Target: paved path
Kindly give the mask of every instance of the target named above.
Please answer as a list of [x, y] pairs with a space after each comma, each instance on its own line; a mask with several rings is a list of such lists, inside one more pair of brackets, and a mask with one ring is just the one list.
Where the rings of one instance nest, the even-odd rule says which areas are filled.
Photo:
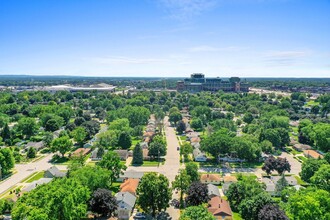
[[[50, 161], [53, 155], [54, 154], [50, 154], [38, 161], [32, 163], [24, 164], [17, 164], [15, 165], [15, 169], [17, 172], [10, 177], [0, 183], [0, 194], [6, 191], [20, 182], [35, 172], [43, 171], [46, 170], [52, 166], [54, 166], [48, 161]], [[60, 170], [66, 169], [65, 166], [58, 166]]]
[[[157, 172], [163, 174], [169, 179], [170, 183], [174, 180], [176, 175], [177, 175], [180, 168], [180, 159], [179, 161], [180, 156], [179, 151], [176, 149], [180, 146], [178, 142], [174, 128], [169, 126], [168, 117], [166, 116], [164, 120], [165, 133], [167, 144], [167, 154], [165, 157], [165, 164], [158, 167], [135, 167], [131, 166], [126, 169], [128, 170], [132, 170], [146, 172]], [[179, 209], [175, 209], [171, 206], [166, 210], [172, 218], [174, 220], [178, 220], [180, 215], [180, 213]], [[177, 200], [178, 198], [178, 194], [176, 194], [173, 190], [173, 195], [172, 199], [176, 198]]]
[[291, 154], [285, 153], [287, 152], [282, 152], [282, 154], [278, 157], [286, 158], [290, 164], [291, 166], [291, 171], [288, 173], [289, 172], [285, 172], [288, 174], [292, 174], [299, 175], [299, 174], [301, 171], [301, 163], [297, 160], [293, 158], [295, 157]]

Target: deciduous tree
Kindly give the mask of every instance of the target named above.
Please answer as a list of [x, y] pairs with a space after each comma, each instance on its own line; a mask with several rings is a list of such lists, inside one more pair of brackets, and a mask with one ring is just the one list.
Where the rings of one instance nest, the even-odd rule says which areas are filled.
[[111, 191], [106, 189], [100, 188], [93, 192], [92, 197], [89, 203], [90, 206], [93, 213], [94, 212], [100, 214], [104, 217], [109, 217], [113, 215], [117, 209], [117, 202], [115, 197], [113, 196]]
[[208, 193], [208, 189], [207, 185], [198, 181], [194, 182], [192, 182], [187, 192], [186, 202], [188, 206], [197, 206], [202, 204], [208, 202], [209, 198]]

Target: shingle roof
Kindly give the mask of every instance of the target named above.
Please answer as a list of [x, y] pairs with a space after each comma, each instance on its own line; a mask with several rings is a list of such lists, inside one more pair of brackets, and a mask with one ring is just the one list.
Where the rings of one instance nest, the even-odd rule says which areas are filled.
[[224, 176], [223, 179], [225, 183], [228, 182], [237, 182], [237, 178], [234, 176]]
[[208, 184], [207, 187], [208, 185], [208, 192], [209, 196], [213, 195], [218, 196], [220, 196], [220, 192], [218, 187], [212, 184]]
[[136, 193], [137, 188], [139, 183], [139, 179], [133, 179], [129, 178], [131, 179], [126, 179], [120, 186], [120, 192], [129, 192], [135, 195]]
[[127, 204], [131, 207], [134, 207], [136, 199], [136, 197], [132, 194], [128, 192], [119, 192], [116, 194], [116, 198], [118, 206], [120, 207], [120, 203], [122, 203], [122, 202]]
[[213, 215], [218, 216], [232, 216], [232, 211], [229, 204], [226, 200], [223, 199], [218, 196], [212, 198], [211, 199], [208, 203], [209, 205], [208, 211], [209, 210]]
[[61, 172], [56, 166], [51, 166], [53, 167], [50, 167], [47, 171], [51, 173], [53, 175], [51, 176], [58, 177], [62, 177], [66, 176], [66, 173]]
[[41, 178], [41, 179], [34, 181], [31, 183], [25, 186], [26, 187], [22, 190], [25, 192], [28, 192], [34, 189], [38, 186], [40, 185], [50, 183], [48, 182], [52, 181], [52, 178]]
[[200, 178], [201, 180], [206, 181], [221, 181], [221, 176], [218, 174], [202, 174]]
[[311, 157], [316, 158], [314, 159], [323, 158], [323, 156], [314, 150], [305, 150], [303, 151], [305, 155], [309, 155]]

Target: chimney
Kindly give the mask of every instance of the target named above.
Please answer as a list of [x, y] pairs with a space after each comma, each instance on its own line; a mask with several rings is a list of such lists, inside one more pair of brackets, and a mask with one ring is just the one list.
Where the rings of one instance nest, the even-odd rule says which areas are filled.
[[209, 174], [207, 174], [207, 177], [209, 177]]
[[219, 208], [221, 208], [221, 204], [219, 204]]

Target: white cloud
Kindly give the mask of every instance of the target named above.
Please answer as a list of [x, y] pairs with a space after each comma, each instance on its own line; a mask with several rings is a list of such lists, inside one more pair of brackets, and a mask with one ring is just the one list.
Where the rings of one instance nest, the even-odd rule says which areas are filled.
[[171, 17], [176, 19], [183, 20], [191, 18], [193, 16], [198, 15], [207, 10], [211, 9], [217, 5], [218, 0], [161, 0], [162, 5], [164, 5], [170, 16]]
[[205, 45], [201, 45], [203, 46], [199, 46], [193, 47], [188, 49], [189, 52], [211, 52], [224, 51], [229, 52], [240, 51], [248, 49], [248, 47], [228, 46], [230, 47], [216, 47]]
[[265, 57], [264, 57], [267, 64], [267, 65], [274, 66], [291, 66], [296, 64], [302, 61], [302, 59], [309, 55], [311, 53], [308, 51], [271, 51], [267, 53], [266, 53]]

